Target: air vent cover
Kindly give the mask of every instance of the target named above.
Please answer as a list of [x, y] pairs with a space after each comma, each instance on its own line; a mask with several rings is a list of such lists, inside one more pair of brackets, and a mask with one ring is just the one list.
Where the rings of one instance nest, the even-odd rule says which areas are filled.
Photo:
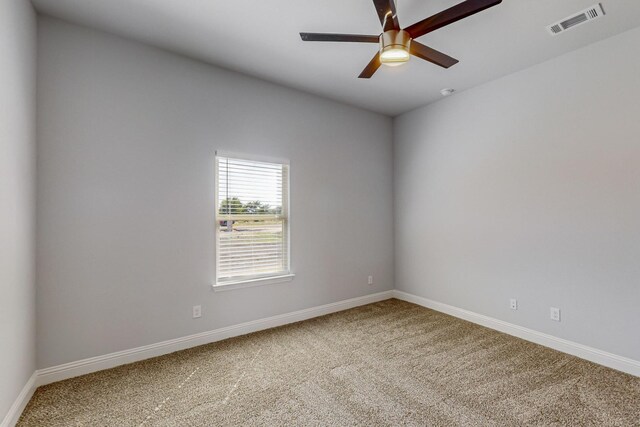
[[595, 5], [576, 14], [570, 16], [562, 20], [547, 27], [550, 34], [554, 36], [576, 27], [585, 23], [590, 22], [605, 15], [604, 9], [600, 3]]

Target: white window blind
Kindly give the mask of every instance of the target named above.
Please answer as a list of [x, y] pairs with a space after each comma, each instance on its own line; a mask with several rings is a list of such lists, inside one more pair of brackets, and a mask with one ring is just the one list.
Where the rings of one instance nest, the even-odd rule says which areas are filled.
[[216, 225], [217, 246], [216, 255], [216, 284], [221, 285], [250, 280], [289, 274], [288, 184], [289, 174], [289, 164], [264, 162], [216, 155], [216, 192], [217, 196]]

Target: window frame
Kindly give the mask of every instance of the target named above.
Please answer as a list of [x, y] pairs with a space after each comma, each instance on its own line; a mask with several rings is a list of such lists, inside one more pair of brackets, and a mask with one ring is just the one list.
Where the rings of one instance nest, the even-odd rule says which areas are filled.
[[[291, 221], [290, 198], [290, 182], [291, 170], [290, 161], [286, 159], [221, 151], [215, 151], [214, 156], [214, 213], [215, 241], [214, 280], [212, 284], [214, 291], [224, 291], [270, 284], [289, 282], [295, 277], [291, 267], [291, 236], [290, 227]], [[278, 164], [283, 166], [283, 185], [282, 194], [283, 228], [283, 236], [286, 253], [285, 261], [287, 269], [281, 272], [256, 276], [252, 276], [219, 282], [220, 242], [220, 221], [225, 219], [219, 219], [219, 161], [220, 157], [248, 161]]]

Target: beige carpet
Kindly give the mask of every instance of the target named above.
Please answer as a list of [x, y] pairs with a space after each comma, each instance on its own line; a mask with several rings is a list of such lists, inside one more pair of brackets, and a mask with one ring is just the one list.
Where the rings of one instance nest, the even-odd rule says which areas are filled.
[[399, 425], [422, 426], [560, 425], [575, 426], [640, 426], [640, 379], [551, 350], [421, 307], [396, 300], [390, 300], [330, 315], [64, 381], [39, 388], [23, 414], [19, 426], [385, 426]]

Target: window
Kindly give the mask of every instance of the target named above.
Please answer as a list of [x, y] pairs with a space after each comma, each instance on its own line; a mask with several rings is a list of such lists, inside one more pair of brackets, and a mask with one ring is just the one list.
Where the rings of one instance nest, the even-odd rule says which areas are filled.
[[216, 176], [215, 180], [216, 198], [216, 286], [223, 286], [235, 284], [255, 284], [274, 279], [290, 280], [289, 251], [289, 228], [288, 207], [289, 165], [285, 163], [264, 162], [220, 155], [216, 155]]

